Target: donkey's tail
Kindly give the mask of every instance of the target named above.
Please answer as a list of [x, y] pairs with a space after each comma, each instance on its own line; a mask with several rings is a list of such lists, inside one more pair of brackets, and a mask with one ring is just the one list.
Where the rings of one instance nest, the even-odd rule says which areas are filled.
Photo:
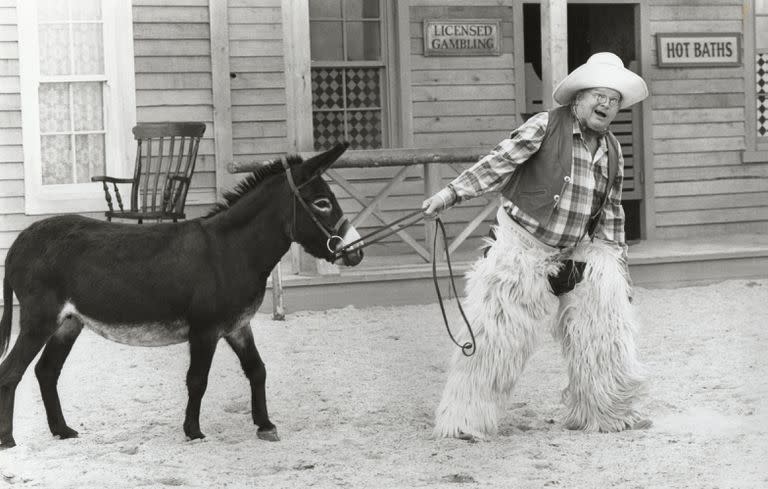
[[0, 358], [4, 355], [8, 348], [10, 340], [12, 325], [13, 303], [13, 290], [7, 277], [4, 277], [3, 282], [3, 310], [2, 319], [0, 319]]

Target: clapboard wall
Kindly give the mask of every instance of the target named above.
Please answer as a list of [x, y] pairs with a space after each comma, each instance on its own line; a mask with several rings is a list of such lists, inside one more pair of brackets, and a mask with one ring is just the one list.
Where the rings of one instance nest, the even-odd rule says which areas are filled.
[[[754, 73], [745, 75], [744, 67], [722, 68], [657, 68], [654, 44], [652, 45], [650, 72], [645, 74], [651, 93], [652, 141], [652, 163], [655, 200], [651, 211], [655, 212], [656, 236], [660, 238], [702, 236], [712, 233], [768, 232], [768, 165], [742, 163], [742, 152], [745, 148], [745, 83], [754, 83]], [[703, 0], [695, 3], [685, 1], [651, 0], [648, 12], [651, 33], [700, 33], [743, 32], [744, 11], [741, 0]]]
[[22, 124], [19, 67], [19, 59], [16, 0], [0, 0], [0, 276], [4, 276], [4, 264], [8, 249], [20, 230], [24, 228], [28, 221], [24, 214], [24, 181], [22, 139]]
[[233, 154], [236, 161], [264, 160], [285, 152], [287, 147], [285, 63], [283, 54], [281, 1], [277, 0], [229, 0], [228, 5], [230, 48], [230, 70], [234, 77], [230, 80], [231, 88]]
[[[521, 109], [517, 106], [515, 80], [515, 53], [513, 23], [514, 1], [492, 1], [460, 2], [441, 0], [415, 0], [410, 2], [409, 22], [410, 32], [410, 67], [413, 140], [415, 147], [474, 147], [491, 149], [523, 121], [516, 115]], [[500, 56], [424, 56], [423, 21], [427, 19], [501, 19], [502, 52]], [[489, 201], [496, 200], [496, 194], [484, 198], [473, 199], [453, 209], [445, 215], [449, 236], [456, 236]], [[493, 212], [485, 224], [479, 227], [461, 248], [469, 253], [481, 245], [480, 237], [487, 234], [488, 224], [496, 216]], [[443, 183], [447, 184], [464, 168], [473, 162], [443, 167]]]
[[206, 131], [199, 147], [196, 168], [187, 202], [188, 214], [195, 215], [210, 207], [216, 197], [212, 88], [208, 0], [133, 0], [133, 21], [136, 106], [137, 122], [181, 121], [198, 121], [206, 123]]

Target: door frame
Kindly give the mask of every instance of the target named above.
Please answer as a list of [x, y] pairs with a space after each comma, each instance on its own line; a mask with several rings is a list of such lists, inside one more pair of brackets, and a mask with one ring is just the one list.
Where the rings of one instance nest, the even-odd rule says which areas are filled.
[[[637, 120], [633, 121], [633, 129], [639, 132], [636, 140], [641, 145], [642, 167], [636, 170], [643, 196], [640, 202], [640, 238], [644, 240], [655, 238], [657, 234], [655, 214], [654, 172], [652, 142], [652, 115], [650, 98], [640, 103], [635, 116]], [[651, 71], [652, 36], [650, 31], [649, 10], [647, 3], [639, 0], [567, 0], [567, 4], [618, 4], [634, 6], [635, 34], [635, 46], [640, 76], [644, 76], [646, 83], [650, 85], [648, 78]], [[541, 3], [541, 0], [527, 0], [519, 2], [514, 2], [513, 9], [516, 99], [524, 103], [518, 105], [518, 117], [522, 118], [521, 114], [525, 109], [525, 84], [524, 61], [523, 10], [523, 3]], [[543, 66], [542, 69], [549, 69]]]

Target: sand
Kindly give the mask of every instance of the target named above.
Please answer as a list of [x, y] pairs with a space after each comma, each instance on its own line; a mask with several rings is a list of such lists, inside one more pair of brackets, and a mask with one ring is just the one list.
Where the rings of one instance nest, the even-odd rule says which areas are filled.
[[[267, 391], [270, 414], [283, 440], [273, 443], [259, 440], [250, 419], [249, 389], [235, 356], [224, 342], [219, 343], [202, 408], [201, 427], [207, 439], [189, 442], [182, 432], [188, 352], [186, 344], [159, 348], [135, 348], [112, 343], [86, 330], [79, 338], [65, 366], [59, 387], [67, 423], [81, 433], [78, 439], [58, 440], [50, 436], [32, 367], [17, 390], [15, 425], [17, 447], [0, 452], [0, 486], [59, 488], [124, 488], [147, 487], [255, 488], [332, 487], [367, 488], [445, 487], [556, 488], [768, 488], [768, 280], [733, 281], [698, 287], [635, 290], [635, 304], [643, 323], [637, 339], [641, 354], [650, 371], [650, 393], [641, 407], [656, 425], [649, 430], [594, 435], [563, 428], [560, 392], [568, 380], [558, 344], [543, 330], [540, 345], [504, 411], [498, 438], [478, 443], [432, 438], [433, 414], [444, 383], [448, 358], [454, 348], [445, 333], [437, 305], [340, 309], [289, 314], [285, 322], [272, 321], [267, 314], [257, 314], [251, 325], [268, 370]], [[451, 317], [458, 328], [458, 313], [452, 308]]]

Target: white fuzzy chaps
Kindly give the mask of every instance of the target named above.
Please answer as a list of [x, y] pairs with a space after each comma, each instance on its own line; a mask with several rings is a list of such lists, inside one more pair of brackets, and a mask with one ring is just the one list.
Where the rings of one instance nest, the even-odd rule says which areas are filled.
[[640, 419], [633, 406], [644, 389], [644, 369], [638, 361], [634, 337], [636, 325], [632, 306], [628, 299], [629, 285], [624, 275], [618, 250], [606, 244], [596, 241], [579, 248], [573, 258], [587, 262], [583, 279], [574, 290], [562, 298], [559, 319], [555, 325], [554, 336], [560, 340], [568, 368], [569, 385], [563, 392], [563, 401], [566, 407], [565, 426], [570, 429], [609, 432], [627, 429]]
[[[486, 257], [479, 259], [467, 275], [466, 313], [475, 331], [476, 351], [472, 357], [465, 357], [458, 349], [454, 352], [446, 385], [436, 413], [435, 435], [455, 438], [460, 432], [480, 438], [484, 438], [497, 432], [498, 409], [503, 401], [507, 400], [529, 357], [535, 348], [538, 330], [547, 328], [558, 301], [550, 291], [546, 276], [557, 271], [558, 264], [552, 260], [552, 253], [524, 245], [510, 228], [499, 226], [496, 230], [497, 237]], [[466, 331], [463, 337], [457, 339], [462, 343], [468, 339]]]

